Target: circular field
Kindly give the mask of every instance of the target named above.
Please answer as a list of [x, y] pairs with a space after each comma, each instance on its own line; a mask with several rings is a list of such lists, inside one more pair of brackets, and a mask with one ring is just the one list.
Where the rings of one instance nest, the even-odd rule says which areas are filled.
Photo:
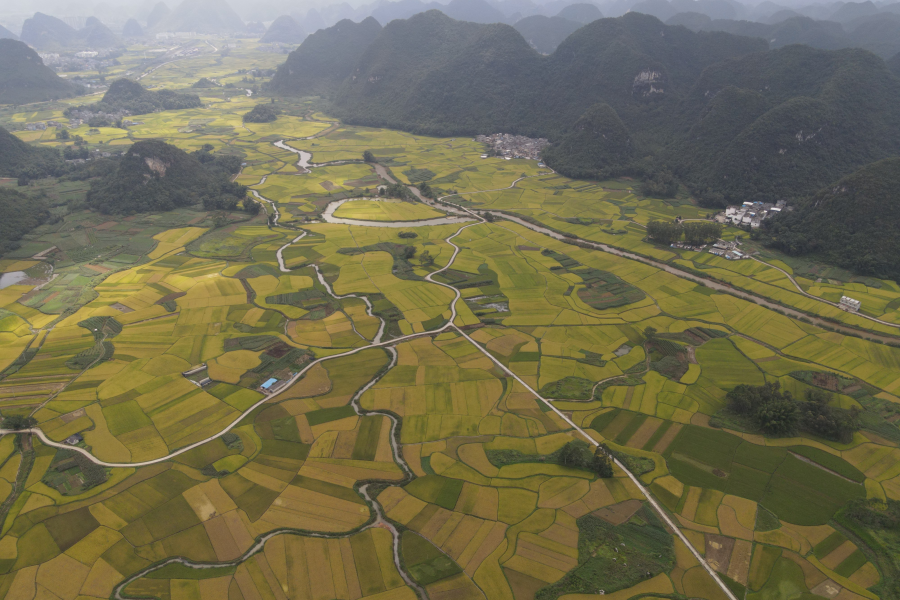
[[412, 203], [393, 200], [359, 200], [342, 203], [334, 212], [334, 216], [340, 218], [382, 222], [393, 221], [416, 221], [444, 217], [444, 213], [431, 208], [421, 203]]

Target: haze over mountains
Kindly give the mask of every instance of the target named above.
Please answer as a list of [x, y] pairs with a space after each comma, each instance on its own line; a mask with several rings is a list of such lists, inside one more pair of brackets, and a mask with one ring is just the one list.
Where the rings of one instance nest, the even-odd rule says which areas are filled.
[[[359, 23], [371, 15], [383, 26], [395, 19], [405, 19], [434, 8], [455, 19], [479, 23], [503, 23], [514, 25], [531, 45], [541, 53], [549, 54], [579, 26], [604, 16], [617, 17], [631, 11], [652, 15], [669, 24], [682, 25], [695, 31], [722, 31], [766, 39], [773, 48], [800, 42], [823, 50], [859, 46], [887, 59], [900, 52], [900, 4], [891, 0], [814, 4], [786, 1], [782, 4], [768, 1], [752, 6], [731, 0], [617, 0], [610, 2], [578, 3], [562, 0], [540, 3], [533, 0], [415, 0], [379, 1], [352, 6], [345, 2], [300, 7], [285, 0], [181, 0], [87, 0], [65, 4], [61, 0], [39, 0], [33, 3], [18, 2], [18, 10], [0, 7], [0, 27], [5, 26], [7, 35], [0, 28], [0, 37], [20, 34], [26, 21], [38, 18], [28, 7], [40, 7], [38, 12], [72, 23], [93, 15], [113, 34], [136, 38], [136, 23], [145, 34], [167, 31], [190, 31], [221, 34], [262, 32], [261, 27], [277, 26], [268, 40], [294, 44], [299, 32], [308, 34], [334, 25], [345, 18]], [[53, 24], [60, 40], [78, 40], [78, 36]], [[288, 35], [284, 33], [285, 21], [274, 22], [280, 17], [291, 17], [296, 24]], [[96, 47], [98, 34], [93, 34], [91, 42]], [[30, 37], [40, 43], [39, 37], [30, 32]], [[106, 41], [112, 45], [112, 38], [104, 34]]]

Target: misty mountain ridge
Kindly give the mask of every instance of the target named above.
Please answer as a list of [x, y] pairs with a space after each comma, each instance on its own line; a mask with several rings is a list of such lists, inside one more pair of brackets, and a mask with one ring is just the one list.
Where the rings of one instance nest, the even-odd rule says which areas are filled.
[[298, 24], [294, 18], [288, 15], [282, 15], [272, 23], [260, 39], [261, 43], [274, 43], [299, 44], [307, 37], [307, 32]]
[[38, 12], [24, 22], [20, 40], [35, 48], [50, 51], [57, 51], [90, 48], [106, 48], [116, 46], [121, 43], [118, 37], [107, 27], [97, 19], [93, 17], [88, 18], [83, 28], [77, 30], [55, 17]]
[[46, 66], [36, 52], [23, 42], [10, 39], [0, 39], [0, 104], [22, 104], [71, 97], [83, 92], [83, 88], [58, 76], [53, 70]]

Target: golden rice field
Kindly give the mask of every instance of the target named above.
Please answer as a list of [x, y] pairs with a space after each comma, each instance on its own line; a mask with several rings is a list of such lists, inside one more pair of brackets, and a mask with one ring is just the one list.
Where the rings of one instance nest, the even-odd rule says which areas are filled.
[[[204, 109], [151, 114], [132, 130], [81, 132], [92, 143], [160, 137], [188, 150], [210, 142], [217, 151], [238, 152], [246, 164], [238, 179], [279, 206], [279, 225], [237, 213], [221, 228], [200, 209], [122, 218], [77, 211], [25, 238], [22, 251], [0, 258], [2, 273], [35, 268], [34, 254], [56, 244], [53, 282], [12, 285], [0, 290], [0, 413], [31, 416], [54, 443], [78, 434], [77, 445], [101, 461], [126, 465], [93, 469], [64, 451], [22, 434], [0, 436], [0, 572], [0, 597], [17, 599], [138, 597], [247, 600], [259, 598], [413, 600], [421, 595], [440, 600], [583, 600], [649, 598], [728, 598], [686, 544], [663, 526], [643, 492], [650, 494], [735, 597], [762, 600], [891, 598], [893, 530], [854, 531], [841, 510], [851, 504], [893, 511], [900, 499], [900, 438], [895, 407], [900, 401], [900, 348], [826, 330], [634, 260], [569, 244], [508, 221], [422, 227], [413, 222], [443, 214], [421, 203], [367, 200], [344, 203], [334, 216], [373, 222], [358, 227], [315, 222], [328, 203], [378, 185], [372, 166], [358, 162], [298, 170], [295, 155], [271, 145], [280, 138], [313, 153], [313, 162], [358, 161], [368, 149], [404, 184], [430, 170], [431, 185], [477, 207], [517, 212], [564, 232], [695, 268], [734, 285], [821, 314], [831, 314], [767, 265], [651, 246], [641, 227], [654, 218], [702, 218], [702, 209], [639, 196], [630, 183], [569, 181], [525, 160], [481, 159], [482, 148], [471, 139], [443, 139], [337, 124], [313, 100], [291, 101], [294, 115], [244, 127], [239, 117], [258, 101], [216, 89]], [[722, 413], [735, 387], [775, 382], [801, 400], [811, 389], [827, 389], [834, 409], [861, 411], [860, 428], [844, 443], [806, 433], [770, 438]], [[152, 73], [146, 83], [185, 89], [201, 75], [240, 85], [239, 69], [274, 66], [281, 59], [246, 40], [215, 65], [206, 53]], [[806, 290], [824, 298], [851, 291], [884, 320], [895, 320], [900, 291], [893, 282], [816, 281], [797, 276]], [[635, 473], [640, 486], [618, 465], [610, 478], [560, 461], [561, 450], [582, 434], [610, 447]], [[17, 113], [18, 122], [50, 118], [62, 109]], [[842, 312], [834, 316], [877, 332], [888, 330]], [[211, 567], [200, 569], [164, 561], [174, 556]], [[29, 132], [17, 134], [31, 143], [57, 144]], [[383, 221], [409, 221], [403, 229], [377, 227]], [[598, 289], [597, 273], [617, 283]], [[131, 52], [121, 68], [138, 64]], [[246, 555], [264, 537], [261, 551]]]

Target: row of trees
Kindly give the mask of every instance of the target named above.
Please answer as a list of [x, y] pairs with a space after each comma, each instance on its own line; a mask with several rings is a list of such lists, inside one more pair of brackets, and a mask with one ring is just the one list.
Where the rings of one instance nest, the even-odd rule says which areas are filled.
[[802, 431], [823, 437], [830, 440], [847, 443], [852, 440], [854, 432], [859, 429], [858, 411], [855, 407], [849, 410], [830, 406], [832, 395], [823, 390], [815, 389], [806, 391], [806, 401], [797, 401], [789, 391], [781, 390], [779, 382], [770, 382], [761, 386], [739, 385], [727, 394], [728, 409], [733, 413], [750, 418], [765, 434], [784, 436], [792, 435], [798, 431]]
[[663, 221], [654, 220], [649, 222], [647, 226], [648, 236], [656, 242], [667, 245], [681, 240], [692, 245], [698, 245], [710, 243], [720, 238], [723, 230], [723, 225], [712, 221], [691, 221], [687, 222]]

